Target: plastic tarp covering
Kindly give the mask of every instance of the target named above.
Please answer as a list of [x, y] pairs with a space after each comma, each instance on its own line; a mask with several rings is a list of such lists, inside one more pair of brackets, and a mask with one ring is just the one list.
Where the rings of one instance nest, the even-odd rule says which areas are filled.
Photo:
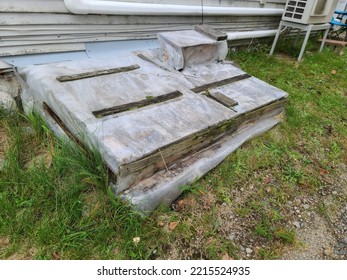
[[[67, 131], [80, 141], [99, 150], [106, 164], [118, 179], [112, 184], [115, 194], [132, 202], [136, 208], [146, 213], [151, 211], [162, 203], [169, 204], [181, 194], [181, 186], [196, 180], [214, 167], [245, 141], [269, 129], [278, 123], [283, 107], [288, 94], [253, 77], [248, 77], [229, 83], [215, 83], [247, 74], [231, 63], [214, 61], [201, 65], [190, 66], [179, 72], [164, 64], [158, 58], [159, 50], [150, 50], [139, 53], [130, 52], [126, 55], [111, 56], [107, 59], [92, 59], [23, 67], [18, 69], [18, 73], [25, 83], [23, 94], [23, 102], [27, 111], [36, 110], [44, 116], [51, 127], [58, 135], [63, 136]], [[57, 80], [57, 77], [70, 76], [119, 68], [123, 69], [134, 65], [133, 70], [63, 82]], [[223, 95], [224, 98], [235, 100], [237, 105], [229, 107], [210, 96], [214, 94]], [[167, 100], [162, 98], [176, 92], [175, 96]], [[99, 117], [95, 112], [110, 112]], [[206, 88], [197, 89], [205, 85], [211, 85]]]

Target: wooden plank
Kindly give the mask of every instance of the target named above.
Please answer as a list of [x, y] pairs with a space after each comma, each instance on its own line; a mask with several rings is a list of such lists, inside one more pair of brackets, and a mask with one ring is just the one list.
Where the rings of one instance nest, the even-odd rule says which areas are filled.
[[47, 103], [43, 102], [43, 108], [44, 112], [50, 116], [60, 127], [65, 133], [69, 138], [81, 147], [83, 147], [84, 150], [85, 148], [85, 146], [82, 141], [77, 138], [69, 129], [60, 118], [50, 107]]
[[[185, 137], [167, 145], [161, 147], [155, 152], [148, 154], [137, 160], [120, 167], [120, 176], [126, 176], [130, 174], [142, 172], [149, 172], [145, 177], [149, 176], [158, 171], [165, 169], [165, 165], [170, 166], [174, 162], [198, 151], [214, 143], [227, 134], [230, 134], [236, 131], [237, 127], [237, 123], [234, 119], [230, 119], [191, 135]], [[166, 163], [164, 165], [163, 157]]]
[[196, 25], [195, 27], [195, 31], [196, 31], [213, 39], [217, 41], [222, 41], [227, 39], [227, 34], [218, 30], [214, 29], [208, 25], [204, 24], [205, 25]]
[[196, 93], [202, 92], [210, 89], [222, 86], [239, 81], [252, 77], [248, 74], [243, 74], [234, 77], [225, 79], [218, 81], [210, 83], [200, 86], [196, 87], [192, 89], [191, 90]]
[[207, 96], [215, 100], [225, 106], [229, 108], [234, 106], [238, 105], [238, 102], [231, 98], [219, 92], [208, 92]]
[[[347, 42], [343, 41], [328, 39], [326, 39], [325, 43], [328, 45], [333, 46], [334, 49], [337, 48], [339, 49], [339, 55], [342, 55], [344, 53], [344, 49], [347, 45]], [[317, 40], [321, 42], [322, 42], [322, 39]]]
[[127, 72], [140, 68], [140, 66], [136, 64], [128, 66], [115, 68], [113, 68], [104, 70], [100, 70], [82, 73], [71, 75], [62, 76], [58, 76], [56, 79], [60, 82], [66, 82], [84, 79], [89, 78], [106, 75], [115, 74], [125, 72]]
[[160, 103], [174, 99], [182, 96], [183, 95], [180, 91], [175, 91], [170, 93], [154, 97], [150, 96], [146, 99], [121, 105], [92, 112], [93, 113], [95, 117], [100, 118], [108, 115], [115, 114], [127, 111], [144, 107], [150, 105]]
[[277, 109], [281, 107], [284, 108], [284, 106], [288, 103], [288, 99], [286, 98], [281, 98], [281, 99], [270, 102], [252, 110], [241, 114], [237, 117], [237, 121], [239, 125], [247, 121], [247, 122], [251, 122], [256, 120], [270, 112]]
[[283, 109], [288, 100], [283, 98], [269, 103], [243, 114], [239, 115], [235, 118], [223, 121], [211, 127], [205, 129], [196, 133], [185, 137], [167, 145], [161, 147], [156, 151], [152, 152], [133, 162], [121, 166], [119, 176], [122, 177], [131, 174], [144, 178], [148, 178], [156, 172], [166, 169], [166, 165], [169, 169], [178, 160], [182, 159], [199, 151], [206, 147], [210, 146], [215, 143], [226, 135], [229, 135], [236, 131], [239, 126], [246, 122], [254, 121], [260, 117], [282, 107]]
[[[326, 39], [325, 42], [327, 44], [329, 44], [337, 46], [345, 47], [347, 44], [347, 42], [343, 41], [336, 40]], [[322, 42], [322, 39], [317, 40], [320, 42]]]
[[138, 53], [137, 56], [142, 59], [153, 64], [162, 69], [168, 71], [172, 71], [172, 67], [171, 69], [170, 67], [163, 63], [160, 64], [155, 61], [149, 57], [146, 56], [146, 55], [142, 53]]

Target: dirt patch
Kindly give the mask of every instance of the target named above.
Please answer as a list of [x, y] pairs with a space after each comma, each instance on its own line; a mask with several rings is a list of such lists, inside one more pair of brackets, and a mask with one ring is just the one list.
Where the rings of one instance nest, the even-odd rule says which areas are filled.
[[[11, 260], [30, 260], [34, 259], [37, 254], [38, 250], [34, 247], [26, 247], [26, 245], [24, 245], [24, 246], [18, 249], [17, 251], [6, 258], [4, 259]], [[11, 250], [10, 246], [12, 245], [11, 242], [12, 244], [10, 237], [6, 236], [2, 236], [1, 238], [0, 236], [0, 255], [5, 255], [7, 250]]]
[[[195, 195], [188, 195], [175, 202], [172, 206], [173, 210], [181, 213], [175, 218], [179, 220], [178, 228], [185, 228], [182, 233], [170, 240], [165, 248], [164, 259], [199, 259], [212, 258], [223, 259], [226, 255], [236, 259], [285, 259], [294, 260], [347, 259], [347, 170], [345, 165], [341, 164], [334, 167], [335, 172], [330, 174], [326, 180], [327, 184], [317, 192], [304, 192], [299, 189], [290, 194], [289, 198], [284, 198], [280, 192], [287, 195], [271, 176], [275, 172], [265, 171], [258, 173], [254, 173], [252, 178], [247, 182], [229, 189], [225, 187], [218, 191], [213, 181], [205, 180], [201, 185], [201, 189], [194, 190]], [[161, 223], [165, 229], [173, 217], [163, 215]], [[284, 199], [282, 203], [271, 206], [273, 199]], [[212, 253], [206, 248], [215, 246], [220, 250]], [[170, 229], [165, 231], [170, 234]], [[262, 183], [256, 185], [257, 181]]]
[[8, 256], [7, 260], [33, 260], [37, 254], [37, 251], [39, 251], [35, 248], [33, 247], [29, 249], [25, 249], [25, 252], [20, 252], [20, 251], [15, 253], [9, 257]]
[[288, 54], [284, 53], [277, 53], [275, 56], [281, 60], [286, 61], [284, 62], [292, 63], [290, 64], [296, 65], [298, 64], [297, 59], [297, 58]]
[[98, 194], [95, 190], [91, 190], [90, 192], [83, 194], [82, 199], [83, 203], [82, 216], [85, 217], [94, 217], [96, 214], [101, 205], [100, 198], [99, 199]]
[[9, 245], [10, 243], [10, 238], [8, 237], [0, 237], [0, 243], [1, 247], [4, 247]]
[[0, 122], [0, 158], [4, 158], [5, 154], [9, 147], [9, 138], [6, 130], [2, 125]]
[[327, 226], [323, 218], [322, 218], [315, 214], [313, 221], [309, 227], [297, 229], [296, 231], [297, 241], [297, 245], [294, 247], [288, 247], [284, 249], [281, 259], [290, 260], [318, 260], [332, 257], [332, 248], [336, 245], [336, 241], [334, 236], [329, 230], [329, 226]]
[[3, 127], [2, 126], [0, 122], [0, 171], [4, 168], [5, 162], [5, 156], [7, 151], [9, 147], [9, 140], [8, 135], [5, 128]]

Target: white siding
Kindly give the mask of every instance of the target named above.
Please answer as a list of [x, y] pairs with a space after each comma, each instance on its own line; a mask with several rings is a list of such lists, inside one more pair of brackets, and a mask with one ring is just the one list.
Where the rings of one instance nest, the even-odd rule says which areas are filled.
[[344, 8], [345, 8], [347, 4], [347, 0], [339, 0], [338, 4], [337, 5], [337, 9], [344, 10]]
[[[154, 38], [159, 31], [188, 29], [201, 22], [201, 17], [153, 16], [118, 16], [96, 15], [73, 15], [65, 7], [63, 0], [0, 0], [0, 56], [61, 51], [80, 50], [85, 42]], [[238, 30], [238, 31], [247, 30], [272, 29], [277, 28], [280, 17], [205, 17], [204, 22], [216, 28], [227, 31]], [[230, 0], [204, 0], [204, 5], [251, 7], [262, 7], [259, 0], [234, 1]], [[285, 0], [268, 0], [265, 7], [283, 8]], [[120, 0], [118, 1], [131, 2], [165, 3], [172, 4], [173, 0]], [[201, 0], [175, 0], [174, 4], [201, 5]]]

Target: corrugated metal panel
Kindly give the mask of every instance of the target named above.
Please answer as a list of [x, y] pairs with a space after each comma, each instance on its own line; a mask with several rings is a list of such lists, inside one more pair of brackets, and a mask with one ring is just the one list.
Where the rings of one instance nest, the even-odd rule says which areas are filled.
[[[188, 29], [201, 22], [202, 17], [152, 16], [117, 16], [95, 15], [74, 15], [68, 12], [62, 0], [1, 0], [0, 5], [0, 56], [4, 56], [31, 53], [45, 53], [53, 50], [68, 51], [81, 49], [81, 44], [87, 42], [94, 42], [116, 40], [142, 39], [155, 38], [156, 33], [163, 31]], [[278, 26], [279, 17], [205, 17], [203, 21], [219, 29], [233, 31], [268, 29], [274, 29]], [[261, 7], [259, 0], [238, 1], [226, 0], [204, 0], [204, 5], [252, 7]], [[174, 4], [201, 5], [201, 0], [175, 0]], [[269, 0], [265, 7], [283, 7], [285, 0]], [[173, 0], [142, 0], [140, 2], [173, 4]], [[126, 2], [138, 2], [141, 0], [118, 0]]]

